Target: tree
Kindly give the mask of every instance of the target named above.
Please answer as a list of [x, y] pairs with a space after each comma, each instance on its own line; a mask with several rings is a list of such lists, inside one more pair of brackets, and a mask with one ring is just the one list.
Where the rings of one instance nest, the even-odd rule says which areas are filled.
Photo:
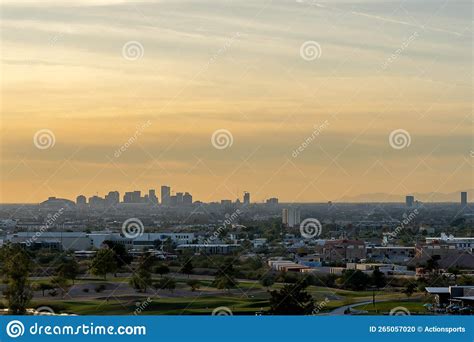
[[235, 279], [229, 276], [223, 275], [219, 275], [221, 276], [216, 276], [215, 280], [214, 280], [213, 284], [216, 288], [224, 290], [229, 290], [236, 287], [237, 285]]
[[107, 240], [103, 242], [106, 245], [115, 252], [115, 258], [117, 263], [117, 267], [120, 268], [126, 265], [128, 265], [132, 262], [133, 258], [127, 251], [124, 245], [116, 242], [114, 241]]
[[270, 308], [269, 313], [275, 315], [307, 315], [312, 313], [314, 309], [314, 302], [312, 297], [305, 289], [307, 285], [299, 283], [297, 284], [290, 284], [286, 285], [280, 290], [276, 290], [270, 291]]
[[415, 291], [417, 287], [417, 285], [413, 283], [409, 283], [405, 289], [402, 291], [408, 296], [406, 297], [411, 297], [411, 296]]
[[370, 281], [371, 285], [372, 285], [378, 288], [382, 288], [386, 286], [386, 278], [383, 272], [382, 273], [379, 269], [375, 269], [372, 273]]
[[154, 288], [157, 289], [168, 289], [171, 293], [176, 287], [176, 283], [174, 279], [173, 278], [165, 277], [153, 284]]
[[32, 267], [31, 259], [24, 249], [17, 245], [6, 245], [1, 249], [0, 258], [3, 264], [2, 271], [7, 283], [6, 297], [9, 309], [11, 314], [18, 315], [24, 314], [32, 298], [32, 292], [28, 280], [29, 273]]
[[234, 278], [236, 272], [231, 262], [227, 262], [220, 267], [213, 283], [214, 286], [219, 289], [225, 289], [229, 290], [236, 287], [238, 285], [238, 281]]
[[200, 283], [199, 281], [195, 279], [190, 279], [192, 280], [188, 280], [187, 283], [191, 288], [192, 292], [194, 292], [198, 289], [199, 289], [201, 284]]
[[366, 289], [370, 282], [370, 277], [366, 274], [359, 270], [345, 270], [342, 274], [342, 278], [338, 279], [342, 282], [342, 286], [349, 289], [358, 291]]
[[56, 272], [58, 276], [67, 279], [71, 280], [73, 284], [79, 272], [79, 265], [75, 259], [74, 257], [70, 258], [67, 258], [63, 259], [57, 268]]
[[194, 268], [192, 264], [191, 259], [188, 259], [182, 267], [181, 269], [181, 273], [186, 274], [188, 275], [188, 279], [190, 274], [192, 274]]
[[55, 288], [59, 288], [61, 291], [61, 295], [64, 296], [67, 291], [69, 286], [66, 278], [61, 276], [55, 276], [57, 277], [53, 278], [51, 282], [52, 284]]
[[267, 289], [272, 286], [275, 282], [275, 276], [270, 274], [268, 274], [264, 276], [260, 279], [260, 284], [265, 287], [267, 287]]
[[429, 271], [436, 274], [438, 273], [439, 267], [438, 260], [441, 258], [438, 256], [433, 256], [429, 259], [427, 260], [425, 268]]
[[115, 253], [112, 249], [105, 248], [98, 250], [98, 251], [93, 259], [91, 263], [91, 270], [92, 274], [104, 277], [104, 280], [106, 280], [107, 273], [115, 273], [117, 269], [117, 265]]
[[157, 265], [154, 270], [155, 272], [156, 273], [160, 275], [161, 278], [164, 274], [168, 274], [170, 271], [169, 267], [163, 264], [159, 264], [161, 265]]
[[138, 266], [132, 277], [129, 282], [132, 287], [136, 290], [146, 292], [148, 286], [152, 285], [152, 279], [150, 269], [153, 261], [149, 254], [147, 253], [140, 258]]

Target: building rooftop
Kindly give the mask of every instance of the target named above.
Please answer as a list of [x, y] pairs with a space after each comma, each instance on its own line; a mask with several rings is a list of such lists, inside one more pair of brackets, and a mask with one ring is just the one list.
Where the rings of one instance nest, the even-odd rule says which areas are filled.
[[439, 294], [444, 293], [449, 294], [450, 292], [448, 287], [426, 287], [425, 290], [429, 293], [434, 293]]

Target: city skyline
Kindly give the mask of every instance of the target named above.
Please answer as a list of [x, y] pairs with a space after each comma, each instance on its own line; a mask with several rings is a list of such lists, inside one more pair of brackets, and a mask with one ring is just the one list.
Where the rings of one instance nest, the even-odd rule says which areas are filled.
[[53, 192], [58, 197], [71, 198], [76, 192], [105, 193], [109, 183], [120, 189], [144, 188], [155, 181], [182, 186], [204, 201], [232, 198], [248, 189], [256, 199], [270, 198], [277, 189], [281, 200], [294, 202], [325, 201], [368, 193], [448, 192], [472, 188], [472, 121], [471, 10], [469, 2], [446, 3], [438, 0], [405, 4], [403, 12], [390, 1], [335, 0], [330, 3], [273, 1], [270, 7], [266, 2], [216, 3], [208, 1], [171, 1], [87, 0], [64, 4], [8, 0], [2, 2], [2, 125], [0, 203], [39, 202]]
[[[332, 200], [321, 202], [316, 201], [310, 202], [292, 202], [282, 201], [279, 196], [273, 196], [262, 199], [255, 199], [251, 196], [251, 192], [245, 191], [240, 194], [236, 194], [235, 198], [223, 198], [213, 201], [203, 201], [193, 196], [192, 192], [180, 190], [176, 191], [170, 186], [164, 185], [154, 188], [149, 188], [143, 191], [135, 189], [126, 191], [110, 190], [102, 194], [98, 193], [90, 194], [80, 193], [70, 198], [51, 195], [39, 202], [41, 203], [50, 199], [64, 199], [72, 201], [78, 204], [88, 204], [92, 201], [97, 200], [110, 201], [110, 203], [156, 203], [170, 205], [171, 197], [179, 203], [184, 203], [189, 204], [197, 202], [208, 203], [221, 203], [225, 202], [247, 204], [255, 203], [253, 204], [265, 203], [269, 204], [314, 203], [331, 203], [335, 202], [344, 203], [374, 203], [378, 202], [393, 203], [405, 203], [409, 208], [418, 202], [437, 203], [455, 203], [459, 202], [463, 205], [468, 205], [474, 193], [474, 189], [462, 190], [446, 194], [442, 193], [417, 193], [392, 195], [379, 193], [371, 194], [362, 194], [359, 196], [366, 196], [366, 200], [360, 200], [360, 197], [344, 199], [338, 201]], [[370, 198], [371, 195], [376, 196], [386, 196], [384, 200], [376, 200], [376, 198]], [[1, 204], [22, 204], [20, 203], [0, 203]], [[156, 195], [156, 190], [160, 190], [160, 194]], [[163, 198], [166, 198], [165, 203], [163, 203]], [[430, 200], [422, 200], [428, 197]], [[442, 200], [438, 200], [441, 195]], [[400, 199], [394, 200], [395, 197]]]

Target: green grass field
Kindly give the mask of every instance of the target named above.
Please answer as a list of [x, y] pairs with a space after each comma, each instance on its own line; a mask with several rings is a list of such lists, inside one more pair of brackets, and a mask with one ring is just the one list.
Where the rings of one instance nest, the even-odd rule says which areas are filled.
[[353, 308], [356, 310], [361, 310], [368, 311], [368, 314], [389, 314], [391, 310], [394, 310], [394, 314], [398, 312], [403, 314], [403, 310], [396, 308], [404, 308], [408, 310], [410, 314], [427, 314], [429, 313], [423, 305], [424, 303], [420, 301], [419, 302], [411, 301], [388, 301], [386, 302], [381, 302], [375, 303], [375, 306], [372, 304], [361, 305]]

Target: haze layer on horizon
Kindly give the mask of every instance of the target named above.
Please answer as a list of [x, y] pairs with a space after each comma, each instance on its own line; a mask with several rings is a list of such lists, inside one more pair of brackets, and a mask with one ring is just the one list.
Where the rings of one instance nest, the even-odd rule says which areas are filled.
[[[474, 187], [472, 167], [474, 151], [472, 116], [472, 5], [470, 1], [364, 1], [360, 0], [306, 1], [180, 1], [76, 0], [60, 3], [4, 0], [1, 13], [2, 112], [1, 131], [1, 202], [39, 202], [50, 196], [74, 199], [78, 194], [103, 195], [111, 190], [124, 191], [158, 189], [161, 184], [171, 185], [174, 191], [190, 191], [196, 200], [209, 201], [240, 198], [243, 191], [251, 191], [253, 202], [276, 196], [285, 202], [321, 202], [368, 193], [401, 194], [419, 192], [451, 192]], [[35, 133], [50, 131], [55, 144], [41, 149], [34, 142]], [[402, 146], [390, 139], [392, 132], [399, 132]], [[221, 142], [212, 139], [216, 131], [223, 136]]]

